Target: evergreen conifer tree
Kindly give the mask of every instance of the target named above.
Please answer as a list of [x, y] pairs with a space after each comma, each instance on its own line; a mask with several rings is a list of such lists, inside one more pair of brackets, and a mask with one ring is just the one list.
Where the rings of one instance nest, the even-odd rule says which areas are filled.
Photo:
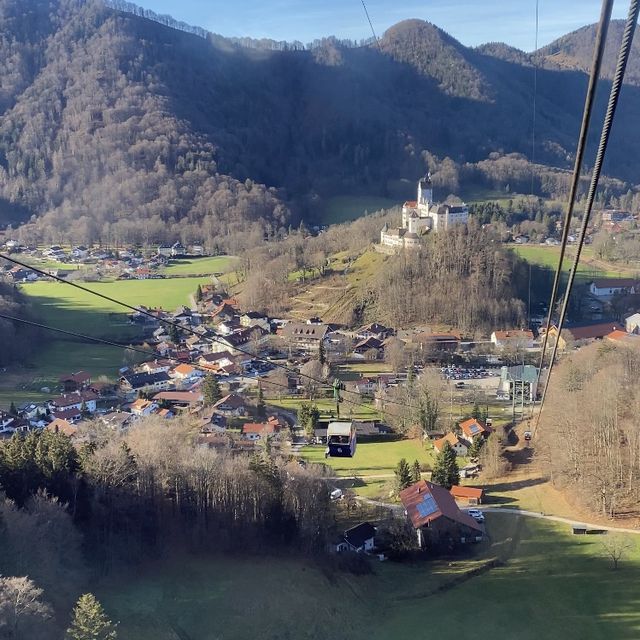
[[398, 463], [394, 472], [396, 477], [396, 481], [398, 492], [410, 486], [413, 482], [412, 471], [406, 459], [402, 458]]
[[202, 390], [205, 403], [209, 404], [213, 404], [221, 399], [222, 395], [219, 383], [215, 375], [213, 374], [207, 374], [202, 384]]
[[456, 458], [456, 453], [448, 442], [445, 442], [444, 446], [436, 458], [432, 474], [431, 482], [449, 489], [454, 485], [459, 483], [459, 471]]
[[102, 606], [97, 599], [91, 593], [80, 596], [74, 610], [72, 624], [67, 630], [66, 640], [117, 640], [116, 626], [107, 616]]
[[421, 475], [421, 469], [420, 462], [416, 459], [413, 463], [411, 468], [412, 482], [415, 483], [420, 481], [422, 476]]

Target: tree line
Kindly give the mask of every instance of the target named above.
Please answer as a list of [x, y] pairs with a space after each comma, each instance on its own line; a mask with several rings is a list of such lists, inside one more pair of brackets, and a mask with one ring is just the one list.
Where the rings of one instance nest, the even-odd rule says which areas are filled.
[[0, 573], [5, 576], [28, 576], [50, 607], [50, 616], [58, 630], [66, 625], [72, 604], [85, 591], [90, 577], [103, 575], [122, 562], [133, 563], [175, 552], [209, 553], [211, 549], [249, 552], [270, 551], [285, 548], [306, 554], [324, 550], [332, 522], [328, 492], [319, 467], [303, 467], [272, 451], [268, 445], [253, 456], [193, 447], [189, 425], [177, 419], [168, 424], [146, 419], [123, 436], [95, 423], [84, 429], [85, 442], [75, 446], [66, 435], [47, 431], [18, 434], [0, 444], [0, 482], [4, 495], [0, 503], [1, 537]]

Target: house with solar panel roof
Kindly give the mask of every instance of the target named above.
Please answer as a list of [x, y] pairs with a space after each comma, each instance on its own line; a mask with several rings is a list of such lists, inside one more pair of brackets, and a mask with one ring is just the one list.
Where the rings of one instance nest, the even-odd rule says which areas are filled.
[[399, 496], [407, 516], [415, 529], [420, 548], [430, 548], [436, 546], [454, 547], [463, 544], [482, 541], [484, 533], [483, 526], [458, 507], [452, 494], [445, 488], [425, 480], [421, 480], [400, 492]]
[[461, 434], [460, 438], [470, 446], [473, 442], [475, 438], [479, 436], [487, 439], [493, 431], [492, 427], [487, 426], [484, 422], [475, 418], [471, 418], [460, 423]]

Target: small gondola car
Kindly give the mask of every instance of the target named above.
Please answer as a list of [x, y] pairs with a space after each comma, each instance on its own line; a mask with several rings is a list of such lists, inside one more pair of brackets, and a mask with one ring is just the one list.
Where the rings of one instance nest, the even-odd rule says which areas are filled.
[[356, 449], [356, 430], [353, 422], [332, 422], [328, 424], [327, 435], [327, 442], [326, 457], [354, 457]]

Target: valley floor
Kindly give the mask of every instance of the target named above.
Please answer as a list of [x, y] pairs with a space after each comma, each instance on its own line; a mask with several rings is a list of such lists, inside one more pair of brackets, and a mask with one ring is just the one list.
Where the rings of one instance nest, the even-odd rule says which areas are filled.
[[487, 514], [489, 542], [474, 548], [474, 557], [412, 563], [373, 562], [374, 575], [362, 576], [331, 572], [315, 561], [293, 557], [240, 557], [216, 555], [207, 559], [181, 558], [159, 562], [140, 571], [136, 566], [97, 585], [96, 591], [112, 618], [119, 621], [120, 636], [140, 640], [197, 640], [261, 638], [268, 640], [302, 638], [317, 640], [400, 640], [429, 637], [445, 640], [473, 637], [479, 640], [501, 638], [524, 640], [550, 639], [575, 640], [638, 638], [640, 629], [640, 554], [637, 547], [615, 572], [602, 552], [597, 536], [571, 536], [568, 526], [499, 514]]

